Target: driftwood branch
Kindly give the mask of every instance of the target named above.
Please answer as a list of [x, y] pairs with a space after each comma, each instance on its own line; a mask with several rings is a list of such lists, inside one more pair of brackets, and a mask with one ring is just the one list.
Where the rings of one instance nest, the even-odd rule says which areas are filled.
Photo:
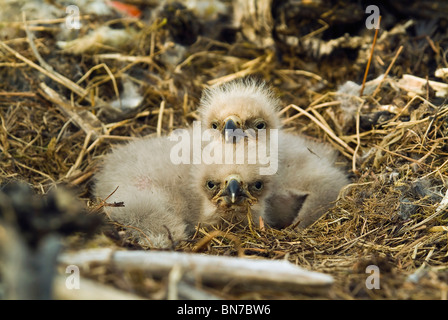
[[254, 259], [175, 252], [145, 251], [115, 251], [111, 249], [93, 249], [81, 251], [77, 253], [64, 253], [59, 258], [59, 262], [68, 265], [76, 265], [80, 267], [95, 263], [112, 264], [117, 268], [125, 270], [146, 270], [156, 277], [166, 276], [172, 271], [174, 267], [179, 268], [186, 279], [195, 281], [199, 280], [208, 285], [225, 285], [230, 283], [235, 287], [254, 288], [311, 293], [321, 292], [330, 289], [334, 279], [328, 275], [303, 269], [285, 260], [276, 260]]

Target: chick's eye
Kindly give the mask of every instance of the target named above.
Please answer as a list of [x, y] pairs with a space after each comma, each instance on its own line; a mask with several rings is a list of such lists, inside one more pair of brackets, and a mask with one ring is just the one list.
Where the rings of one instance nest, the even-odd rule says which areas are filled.
[[213, 122], [211, 125], [211, 128], [214, 129], [218, 129], [218, 126], [217, 122]]
[[211, 190], [215, 188], [216, 184], [212, 181], [207, 181], [206, 184], [207, 188]]
[[259, 130], [265, 129], [266, 127], [266, 122], [261, 120], [259, 122], [258, 120], [255, 124], [255, 128]]
[[261, 190], [263, 187], [263, 183], [262, 181], [258, 181], [254, 183], [254, 188], [257, 190]]

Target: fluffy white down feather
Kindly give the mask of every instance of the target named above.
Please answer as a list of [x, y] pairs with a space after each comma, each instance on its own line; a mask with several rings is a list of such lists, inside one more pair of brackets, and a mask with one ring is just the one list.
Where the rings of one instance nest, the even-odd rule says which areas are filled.
[[[194, 154], [192, 147], [192, 141], [188, 139], [179, 139], [179, 141], [171, 141], [166, 137], [138, 139], [126, 144], [115, 147], [112, 152], [105, 156], [100, 170], [95, 176], [94, 196], [104, 200], [118, 187], [116, 191], [108, 198], [107, 203], [124, 202], [124, 207], [105, 206], [104, 209], [111, 219], [127, 226], [131, 237], [137, 240], [141, 245], [151, 247], [171, 247], [170, 235], [174, 242], [187, 239], [192, 233], [197, 223], [212, 224], [220, 223], [223, 215], [223, 209], [215, 204], [204, 190], [204, 186], [209, 179], [223, 182], [229, 175], [236, 174], [241, 177], [241, 184], [251, 183], [262, 178], [259, 174], [259, 164], [240, 164], [236, 165], [228, 164], [192, 164], [192, 159], [201, 155]], [[253, 213], [257, 216], [264, 214], [264, 205], [266, 196], [269, 189], [269, 177], [264, 177], [265, 189], [257, 195], [259, 199], [253, 205]], [[174, 164], [170, 157], [172, 150], [178, 151], [180, 146], [191, 152], [189, 164]], [[217, 147], [223, 147], [220, 139], [211, 143]], [[232, 210], [237, 214], [245, 208], [235, 206]], [[188, 135], [192, 138], [192, 130], [187, 130]], [[210, 142], [202, 144], [202, 151]], [[251, 149], [246, 149], [246, 158]]]
[[275, 95], [273, 91], [265, 82], [257, 81], [251, 78], [241, 80], [234, 80], [212, 88], [205, 89], [201, 98], [199, 112], [203, 127], [210, 128], [211, 121], [222, 121], [230, 115], [238, 115], [243, 122], [243, 131], [250, 128], [245, 126], [246, 122], [258, 118], [263, 118], [267, 123], [267, 129], [277, 128], [281, 128], [281, 122], [277, 114], [279, 110], [280, 102]]
[[304, 228], [310, 225], [323, 215], [331, 206], [336, 199], [342, 187], [348, 184], [348, 180], [345, 174], [334, 165], [337, 155], [335, 151], [328, 145], [312, 141], [291, 133], [279, 132], [279, 167], [276, 178], [275, 193], [268, 199], [269, 207], [265, 214], [265, 219], [271, 226], [284, 227], [290, 224], [298, 223], [299, 228]]
[[140, 139], [114, 148], [110, 154], [106, 155], [100, 171], [95, 175], [96, 180], [94, 192], [95, 196], [104, 199], [108, 196], [118, 187], [117, 191], [107, 200], [108, 203], [119, 202], [124, 202], [125, 207], [104, 207], [106, 212], [113, 220], [122, 224], [138, 228], [142, 232], [128, 227], [132, 236], [138, 239], [141, 245], [154, 247], [168, 247], [172, 244], [169, 238], [169, 232], [174, 241], [185, 239], [198, 220], [196, 197], [192, 195], [189, 187], [189, 165], [180, 164], [176, 165], [170, 161], [170, 151], [174, 142], [169, 141], [166, 137]]

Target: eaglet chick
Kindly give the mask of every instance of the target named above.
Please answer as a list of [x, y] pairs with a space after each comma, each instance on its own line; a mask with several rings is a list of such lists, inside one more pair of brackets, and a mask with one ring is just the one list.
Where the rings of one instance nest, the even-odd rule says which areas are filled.
[[[221, 161], [215, 161], [215, 163], [194, 165], [191, 172], [192, 189], [197, 190], [199, 194], [201, 223], [216, 225], [225, 222], [239, 223], [245, 225], [253, 222], [257, 224], [260, 217], [265, 215], [267, 199], [274, 189], [272, 183], [273, 175], [265, 175], [261, 169], [268, 165], [261, 163], [259, 157], [249, 158], [249, 155], [256, 153], [255, 146], [250, 144], [245, 140], [230, 145], [232, 149], [231, 161], [226, 160], [229, 144], [224, 143], [220, 140], [215, 140], [209, 145], [213, 145], [214, 151], [222, 156]], [[250, 216], [252, 221], [247, 220]]]
[[171, 243], [170, 237], [175, 241], [184, 240], [191, 232], [199, 219], [196, 198], [189, 188], [190, 164], [173, 164], [170, 158], [170, 152], [175, 143], [164, 137], [138, 139], [126, 144], [114, 148], [111, 153], [105, 156], [101, 169], [95, 176], [96, 181], [94, 191], [95, 196], [105, 200], [118, 186], [118, 189], [107, 199], [107, 203], [123, 202], [124, 207], [117, 207], [105, 206], [104, 210], [111, 219], [125, 225], [131, 234], [141, 245], [153, 247], [169, 247]]
[[[341, 188], [348, 183], [346, 176], [333, 165], [337, 155], [331, 148], [326, 145], [310, 141], [300, 136], [291, 134], [278, 130], [278, 170], [271, 179], [271, 185], [275, 185], [275, 189], [268, 198], [263, 217], [270, 225], [281, 228], [297, 222], [300, 228], [306, 227], [315, 221], [331, 206], [331, 202], [335, 200]], [[220, 133], [223, 140], [231, 143], [237, 141], [229, 138], [228, 130], [241, 131], [243, 136], [256, 139], [262, 131], [266, 130], [264, 143], [269, 142], [269, 146], [274, 145], [272, 139], [277, 138], [270, 129], [281, 129], [281, 120], [278, 114], [280, 102], [274, 95], [272, 90], [264, 83], [250, 79], [231, 81], [220, 86], [205, 90], [200, 105], [200, 111], [203, 127], [215, 129]], [[255, 134], [243, 134], [251, 130], [255, 130]]]

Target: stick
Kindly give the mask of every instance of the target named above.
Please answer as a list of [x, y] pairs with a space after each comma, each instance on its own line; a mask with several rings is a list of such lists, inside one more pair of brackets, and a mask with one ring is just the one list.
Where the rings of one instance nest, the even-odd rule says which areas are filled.
[[59, 256], [59, 262], [68, 265], [87, 266], [92, 263], [107, 264], [111, 263], [116, 268], [124, 270], [142, 270], [151, 272], [154, 277], [166, 277], [176, 264], [178, 265], [187, 279], [200, 280], [206, 284], [224, 284], [241, 285], [247, 287], [257, 288], [261, 287], [267, 289], [287, 290], [312, 293], [328, 290], [333, 283], [333, 278], [329, 275], [303, 269], [285, 260], [252, 259], [223, 256], [215, 256], [178, 252], [150, 251], [115, 251], [109, 248], [84, 250], [76, 253], [64, 253]]
[[244, 255], [244, 251], [242, 247], [241, 246], [241, 242], [238, 237], [235, 236], [231, 234], [218, 230], [214, 230], [196, 243], [192, 250], [194, 252], [199, 252], [215, 238], [215, 237], [220, 236], [224, 238], [228, 238], [229, 240], [233, 241], [235, 248], [238, 252], [238, 256], [242, 256]]
[[91, 138], [94, 131], [89, 131], [87, 134], [86, 138], [85, 138], [83, 146], [74, 164], [68, 171], [65, 176], [65, 179], [68, 179], [81, 164], [83, 158], [86, 153], [86, 150], [90, 141]]
[[27, 24], [26, 19], [26, 15], [25, 11], [22, 11], [22, 18], [24, 26], [24, 27], [30, 47], [32, 50], [35, 56], [39, 62], [41, 66], [45, 68], [48, 72], [54, 72], [53, 68], [49, 65], [46, 62], [42, 57], [38, 51], [34, 43], [34, 36], [30, 31]]
[[357, 154], [361, 144], [360, 131], [360, 114], [363, 104], [362, 104], [358, 107], [356, 115], [356, 136], [357, 144], [355, 150], [353, 154], [352, 163], [352, 170], [355, 174], [359, 175], [359, 171], [356, 168], [356, 166]]
[[309, 118], [314, 122], [322, 129], [334, 140], [337, 142], [346, 149], [352, 154], [356, 153], [355, 152], [349, 145], [342, 140], [331, 130], [327, 127], [322, 124], [321, 122], [308, 112], [299, 107], [295, 105], [291, 104], [290, 106], [301, 113], [305, 115]]
[[[88, 70], [87, 73], [82, 76], [75, 84], [79, 84], [90, 76], [91, 73], [96, 70], [103, 67], [112, 82], [113, 88], [118, 99], [120, 104], [120, 110], [122, 107], [122, 102], [120, 98], [119, 92], [116, 80], [113, 74], [110, 69], [105, 63], [101, 63], [101, 64], [95, 66]], [[98, 83], [97, 82], [96, 86], [100, 84]]]
[[372, 97], [376, 97], [375, 96], [379, 91], [381, 87], [382, 84], [386, 78], [390, 71], [396, 60], [400, 54], [403, 48], [403, 46], [400, 46], [398, 50], [390, 64], [385, 73], [382, 79], [376, 88], [372, 95]]
[[362, 85], [359, 96], [361, 97], [363, 93], [367, 77], [371, 62], [373, 55], [374, 49], [378, 35], [379, 27], [381, 20], [381, 16], [379, 16], [378, 27], [378, 28], [376, 28], [374, 37], [371, 49], [369, 58], [367, 64], [363, 80]]
[[33, 92], [0, 92], [0, 96], [4, 96], [9, 97], [7, 96], [16, 97], [20, 96], [27, 97], [34, 97], [37, 95]]
[[157, 127], [156, 131], [157, 133], [157, 137], [160, 137], [162, 132], [162, 127], [163, 113], [165, 108], [165, 104], [166, 104], [165, 100], [162, 100], [159, 111], [157, 123]]

